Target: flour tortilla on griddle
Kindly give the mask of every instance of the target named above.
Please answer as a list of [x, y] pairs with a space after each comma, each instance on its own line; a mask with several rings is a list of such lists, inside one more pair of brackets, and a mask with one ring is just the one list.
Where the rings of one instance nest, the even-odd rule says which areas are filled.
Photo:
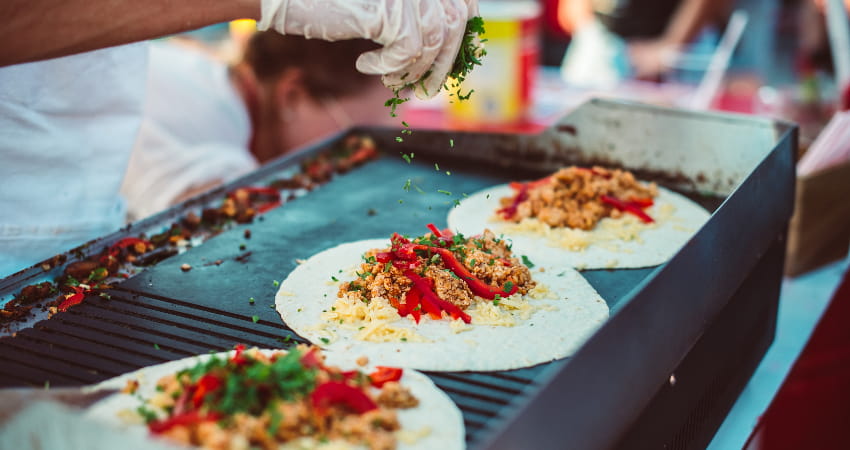
[[[405, 435], [423, 435], [411, 443], [405, 443], [403, 436], [399, 436], [397, 448], [401, 450], [452, 449], [461, 449], [465, 447], [465, 431], [461, 412], [451, 399], [426, 376], [413, 370], [405, 369], [399, 383], [409, 388], [411, 392], [420, 402], [416, 408], [396, 410], [402, 427], [400, 432]], [[142, 422], [128, 423], [126, 417], [132, 415], [141, 403], [136, 396], [128, 394], [115, 394], [95, 404], [85, 412], [87, 417], [124, 430], [141, 438], [149, 436], [147, 428]], [[199, 355], [141, 369], [103, 382], [93, 387], [93, 389], [109, 388], [122, 389], [129, 380], [136, 380], [140, 383], [137, 394], [148, 400], [156, 393], [155, 387], [158, 380], [168, 374], [192, 367], [198, 363], [209, 359], [213, 355]], [[357, 368], [367, 373], [374, 369], [374, 363], [364, 368], [342, 361], [337, 356], [326, 352], [326, 364], [347, 369]], [[362, 448], [343, 442], [332, 442], [334, 448]], [[233, 352], [226, 352], [216, 355], [222, 359]], [[277, 352], [282, 350], [261, 350], [265, 353]], [[170, 441], [162, 440], [164, 444]], [[285, 444], [282, 449], [288, 448]]]
[[[606, 218], [600, 221], [593, 230], [588, 231], [565, 228], [552, 229], [536, 219], [526, 219], [520, 224], [504, 221], [497, 216], [495, 211], [500, 208], [499, 198], [514, 196], [514, 191], [507, 185], [500, 185], [480, 191], [462, 200], [458, 206], [450, 211], [447, 221], [450, 229], [469, 235], [474, 234], [485, 228], [489, 228], [497, 235], [503, 234], [513, 242], [514, 253], [527, 255], [534, 263], [549, 266], [568, 266], [582, 269], [650, 267], [664, 263], [672, 257], [708, 219], [710, 215], [704, 208], [681, 195], [660, 187], [654, 205], [645, 210], [656, 222], [652, 224], [643, 224], [633, 215], [626, 213], [619, 219]], [[622, 240], [622, 235], [631, 236], [631, 240]], [[569, 245], [577, 245], [570, 250]]]
[[389, 239], [374, 239], [343, 244], [316, 254], [300, 265], [282, 282], [276, 298], [276, 306], [285, 323], [303, 337], [331, 352], [346, 354], [351, 358], [364, 354], [377, 364], [437, 371], [457, 371], [506, 370], [530, 366], [570, 356], [608, 316], [608, 305], [578, 272], [568, 268], [539, 271], [539, 267], [532, 268], [532, 278], [547, 288], [551, 298], [528, 300], [535, 310], [528, 319], [518, 321], [515, 326], [476, 325], [475, 320], [459, 333], [453, 332], [449, 319], [434, 320], [424, 317], [418, 326], [408, 317], [398, 319], [390, 325], [410, 329], [431, 342], [373, 342], [354, 339], [357, 331], [321, 320], [322, 311], [330, 310], [337, 298], [339, 282], [332, 282], [332, 275], [341, 281], [351, 281], [349, 277], [340, 273], [359, 266], [363, 254], [370, 249], [389, 247]]

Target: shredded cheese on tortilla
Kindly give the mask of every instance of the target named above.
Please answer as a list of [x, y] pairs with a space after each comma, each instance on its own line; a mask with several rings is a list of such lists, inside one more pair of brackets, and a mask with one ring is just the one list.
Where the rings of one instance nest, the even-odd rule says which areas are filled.
[[414, 445], [415, 443], [423, 438], [428, 436], [432, 431], [431, 427], [427, 426], [424, 426], [416, 430], [401, 429], [395, 433], [396, 436], [399, 441], [407, 445]]
[[339, 324], [340, 328], [356, 330], [355, 339], [372, 342], [396, 342], [400, 341], [415, 342], [429, 342], [423, 337], [415, 333], [413, 329], [405, 327], [400, 327], [389, 325], [402, 319], [395, 308], [384, 298], [374, 298], [369, 303], [362, 301], [356, 294], [337, 298], [331, 309], [320, 314], [325, 324]]
[[554, 246], [576, 252], [580, 252], [594, 245], [616, 252], [632, 252], [627, 249], [622, 249], [617, 243], [632, 242], [643, 243], [640, 235], [643, 230], [659, 227], [659, 223], [672, 219], [676, 207], [669, 203], [662, 203], [651, 208], [647, 211], [653, 218], [655, 223], [645, 224], [633, 215], [625, 214], [618, 218], [603, 218], [593, 230], [586, 231], [581, 229], [563, 228], [553, 228], [535, 218], [527, 218], [518, 223], [503, 224], [499, 230], [508, 233], [515, 233], [546, 237]]
[[[484, 325], [512, 327], [518, 325], [522, 321], [528, 320], [537, 310], [552, 310], [557, 308], [531, 304], [528, 299], [537, 300], [548, 298], [554, 298], [553, 294], [544, 284], [539, 283], [525, 296], [518, 294], [499, 299], [498, 303], [482, 299], [473, 303], [466, 311], [472, 319], [472, 325]], [[459, 327], [453, 326], [453, 331], [458, 334]]]

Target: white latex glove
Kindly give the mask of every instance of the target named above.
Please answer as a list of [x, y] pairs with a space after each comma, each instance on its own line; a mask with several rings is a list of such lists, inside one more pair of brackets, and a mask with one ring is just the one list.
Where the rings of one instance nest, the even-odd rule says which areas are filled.
[[[463, 38], [467, 19], [478, 14], [478, 0], [262, 0], [262, 13], [258, 28], [264, 30], [271, 28], [283, 34], [302, 35], [307, 38], [318, 38], [330, 41], [359, 38], [369, 39], [383, 45], [383, 48], [361, 54], [356, 63], [357, 70], [369, 74], [380, 74], [385, 85], [394, 90], [413, 83], [416, 96], [423, 99], [433, 97], [444, 83], [453, 64]], [[417, 82], [430, 71], [428, 76], [422, 83]]]

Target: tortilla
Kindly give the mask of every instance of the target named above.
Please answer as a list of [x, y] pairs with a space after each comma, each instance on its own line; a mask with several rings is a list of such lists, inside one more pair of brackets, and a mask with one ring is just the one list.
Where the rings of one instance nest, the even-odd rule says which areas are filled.
[[[529, 298], [527, 309], [517, 314], [515, 326], [504, 326], [476, 324], [475, 315], [470, 325], [448, 319], [433, 320], [424, 316], [418, 325], [408, 317], [402, 318], [392, 308], [393, 320], [387, 325], [421, 338], [422, 343], [410, 338], [406, 341], [377, 342], [358, 340], [359, 327], [323, 319], [336, 303], [339, 283], [332, 280], [348, 281], [354, 277], [353, 269], [362, 261], [361, 257], [368, 249], [389, 247], [388, 239], [374, 239], [343, 244], [318, 253], [297, 267], [282, 283], [276, 297], [276, 306], [285, 323], [303, 337], [331, 352], [341, 353], [350, 360], [358, 355], [365, 355], [378, 364], [437, 371], [459, 371], [506, 370], [530, 366], [570, 356], [608, 316], [608, 305], [582, 276], [572, 269], [533, 268], [532, 275], [538, 284], [537, 293], [548, 293], [549, 298]], [[506, 298], [497, 308], [505, 311], [509, 302]], [[492, 302], [475, 302], [483, 307], [495, 307]]]
[[[398, 445], [397, 449], [461, 449], [465, 447], [465, 432], [462, 414], [454, 402], [427, 377], [416, 371], [405, 369], [399, 382], [410, 389], [411, 393], [419, 400], [419, 406], [409, 409], [398, 409], [397, 413], [402, 429], [396, 433]], [[106, 381], [96, 385], [91, 389], [111, 388], [122, 389], [129, 380], [138, 380], [140, 384], [136, 394], [116, 394], [97, 403], [86, 411], [87, 417], [124, 430], [128, 433], [141, 437], [148, 436], [147, 428], [134, 412], [141, 402], [136, 395], [148, 398], [154, 395], [157, 380], [166, 375], [191, 367], [212, 357], [214, 355], [199, 355], [138, 370]], [[348, 368], [358, 367], [353, 364], [342, 364], [336, 356], [325, 352], [326, 364]], [[346, 442], [331, 441], [315, 448], [360, 448]], [[127, 417], [138, 417], [139, 423], [127, 423]], [[371, 364], [364, 368], [358, 368], [368, 373], [375, 366]], [[299, 447], [287, 442], [282, 449]], [[231, 351], [216, 355], [222, 357], [233, 355]], [[283, 350], [260, 350], [265, 353], [278, 352]]]
[[669, 260], [711, 216], [705, 209], [682, 195], [660, 187], [654, 205], [645, 210], [656, 223], [645, 224], [631, 214], [624, 214], [620, 219], [606, 218], [601, 220], [594, 229], [588, 231], [566, 228], [552, 228], [536, 219], [526, 219], [518, 224], [501, 220], [494, 212], [500, 207], [499, 198], [514, 196], [514, 192], [507, 184], [497, 186], [480, 191], [462, 200], [458, 206], [450, 211], [447, 221], [450, 229], [466, 234], [476, 233], [485, 228], [490, 228], [495, 234], [502, 234], [513, 242], [514, 253], [527, 255], [534, 263], [546, 266], [570, 266], [578, 269], [623, 268], [635, 268], [656, 266]]

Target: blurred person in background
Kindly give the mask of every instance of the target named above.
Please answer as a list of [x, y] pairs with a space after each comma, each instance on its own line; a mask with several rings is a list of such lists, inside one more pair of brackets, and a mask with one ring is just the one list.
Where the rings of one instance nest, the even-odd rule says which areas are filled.
[[360, 55], [355, 65], [362, 72], [381, 76], [385, 85], [393, 89], [431, 73], [413, 89], [418, 97], [429, 98], [437, 94], [453, 64], [463, 38], [468, 17], [478, 15], [477, 0], [240, 0], [213, 2], [198, 0], [148, 0], [141, 2], [126, 0], [5, 0], [0, 3], [0, 67], [0, 103], [0, 154], [4, 155], [0, 171], [0, 278], [119, 228], [124, 222], [127, 210], [118, 192], [141, 121], [147, 69], [147, 48], [142, 41], [236, 19], [258, 19], [259, 29], [332, 41], [361, 38], [376, 42], [381, 48]]
[[573, 36], [562, 66], [563, 77], [569, 84], [585, 87], [612, 87], [627, 77], [648, 80], [657, 80], [670, 66], [677, 53], [689, 43], [708, 25], [724, 23], [729, 14], [732, 0], [560, 0], [558, 14], [560, 23]]
[[133, 220], [149, 216], [177, 202], [248, 173], [262, 164], [309, 142], [355, 125], [393, 124], [389, 111], [383, 104], [391, 94], [382, 84], [379, 77], [366, 75], [355, 70], [355, 61], [360, 54], [375, 49], [377, 45], [367, 40], [326, 41], [312, 40], [265, 31], [256, 33], [249, 39], [242, 61], [230, 68], [198, 49], [170, 43], [155, 43], [149, 47], [149, 65], [142, 123], [121, 189], [127, 202], [129, 218]]

